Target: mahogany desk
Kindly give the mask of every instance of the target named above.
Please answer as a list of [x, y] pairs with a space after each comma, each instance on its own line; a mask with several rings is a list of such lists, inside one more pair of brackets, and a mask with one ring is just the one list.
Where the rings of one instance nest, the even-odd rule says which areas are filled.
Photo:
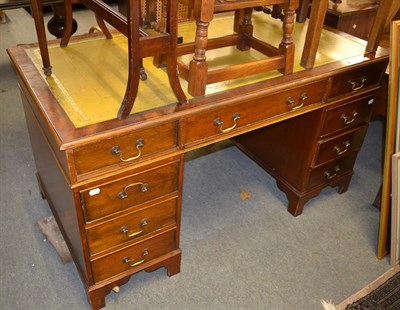
[[[106, 295], [114, 288], [126, 283], [132, 275], [142, 270], [151, 271], [165, 266], [170, 277], [180, 271], [181, 251], [179, 244], [184, 153], [225, 139], [234, 138], [235, 143], [277, 179], [278, 186], [286, 193], [289, 201], [289, 211], [294, 215], [301, 214], [305, 201], [318, 194], [324, 186], [339, 186], [339, 193], [346, 190], [352, 176], [354, 163], [366, 132], [375, 96], [388, 61], [388, 52], [380, 47], [375, 54], [364, 54], [365, 44], [355, 39], [324, 31], [315, 68], [307, 70], [297, 66], [294, 74], [283, 76], [278, 73], [261, 74], [250, 78], [207, 86], [209, 95], [190, 99], [189, 104], [180, 106], [173, 101], [173, 94], [168, 92], [164, 73], [151, 66], [151, 60], [145, 63], [149, 78], [145, 83], [141, 83], [140, 93], [131, 116], [121, 122], [115, 118], [126, 79], [126, 38], [116, 35], [112, 41], [98, 37], [80, 37], [63, 50], [57, 44], [50, 46], [53, 62], [54, 74], [47, 78], [41, 75], [39, 52], [35, 45], [12, 47], [8, 52], [18, 74], [23, 104], [37, 170], [37, 177], [41, 192], [49, 204], [71, 252], [93, 309], [104, 307]], [[295, 38], [302, 39], [305, 34], [302, 25], [296, 24]], [[240, 59], [229, 49], [230, 59]], [[250, 52], [239, 57], [257, 57]], [[185, 39], [187, 29], [181, 28], [180, 32]], [[265, 17], [259, 17], [259, 22], [265, 22]], [[300, 48], [304, 45], [300, 42], [294, 43]], [[225, 28], [218, 25], [215, 31]]]

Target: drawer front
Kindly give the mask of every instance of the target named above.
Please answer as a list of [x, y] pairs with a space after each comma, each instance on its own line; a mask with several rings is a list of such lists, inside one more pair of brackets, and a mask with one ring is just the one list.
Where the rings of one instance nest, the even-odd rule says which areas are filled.
[[118, 217], [106, 222], [87, 229], [87, 236], [91, 255], [95, 254], [118, 245], [131, 241], [171, 225], [176, 225], [177, 207], [177, 198], [136, 211], [124, 216]]
[[94, 280], [96, 283], [124, 272], [128, 272], [133, 269], [136, 273], [145, 264], [150, 261], [170, 252], [177, 248], [176, 234], [176, 230], [171, 230], [164, 233], [143, 241], [119, 251], [92, 261], [92, 269], [94, 276]]
[[327, 108], [324, 112], [324, 118], [323, 127], [321, 132], [321, 136], [323, 136], [339, 130], [342, 130], [357, 125], [364, 123], [369, 122], [372, 109], [372, 105], [374, 101], [373, 96], [368, 97], [339, 106], [335, 106], [331, 108]]
[[352, 171], [357, 156], [357, 152], [353, 152], [347, 156], [342, 158], [338, 160], [314, 169], [311, 171], [308, 183], [307, 189], [310, 189], [316, 186], [327, 185], [342, 175], [347, 172]]
[[378, 85], [382, 74], [386, 67], [386, 62], [380, 62], [378, 63], [372, 64], [359, 68], [340, 74], [334, 76], [332, 86], [329, 97], [332, 98], [349, 93], [360, 90], [373, 85]]
[[168, 194], [177, 191], [179, 186], [179, 161], [174, 163], [141, 172], [116, 181], [100, 185], [96, 187], [87, 189], [81, 191], [81, 199], [83, 204], [83, 208], [86, 220], [89, 221], [114, 213]]
[[337, 29], [358, 37], [363, 39], [367, 38], [371, 31], [372, 26], [376, 15], [376, 11], [369, 12], [365, 12], [359, 11], [354, 13], [356, 14], [347, 15], [340, 17], [340, 21]]
[[200, 142], [214, 137], [232, 132], [237, 128], [244, 127], [271, 117], [286, 113], [300, 108], [304, 106], [310, 105], [322, 102], [325, 98], [327, 83], [326, 79], [318, 82], [289, 90], [255, 100], [245, 102], [211, 110], [191, 116], [186, 119], [185, 140], [186, 145]]
[[95, 143], [86, 145], [74, 150], [74, 158], [76, 171], [78, 175], [106, 167], [111, 165], [115, 165], [123, 163], [134, 163], [152, 154], [170, 149], [176, 148], [177, 142], [177, 127], [175, 122], [169, 123], [136, 131], [126, 135], [121, 136]]
[[328, 162], [335, 160], [340, 157], [345, 156], [350, 153], [354, 151], [358, 151], [362, 145], [367, 131], [368, 125], [361, 126], [349, 132], [348, 131], [332, 138], [318, 141], [316, 156], [313, 162], [312, 166], [315, 167]]

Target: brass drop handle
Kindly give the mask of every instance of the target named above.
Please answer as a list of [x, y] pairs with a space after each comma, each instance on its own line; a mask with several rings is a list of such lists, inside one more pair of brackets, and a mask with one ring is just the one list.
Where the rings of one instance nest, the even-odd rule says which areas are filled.
[[[131, 258], [128, 256], [122, 259], [123, 264], [124, 263], [127, 264], [131, 267], [135, 267], [145, 262], [145, 259], [139, 260], [141, 261], [133, 262], [132, 262]], [[148, 249], [144, 249], [142, 253], [142, 257], [144, 257], [148, 255], [149, 254], [149, 250]]]
[[129, 234], [129, 230], [126, 226], [122, 226], [120, 229], [121, 232], [125, 234], [126, 234], [127, 237], [131, 238], [141, 234], [142, 233], [143, 233], [145, 227], [148, 223], [148, 219], [142, 219], [140, 223], [140, 225], [142, 228], [141, 230], [130, 233]]
[[138, 139], [135, 144], [138, 154], [135, 156], [125, 159], [123, 157], [123, 153], [121, 150], [119, 146], [113, 146], [111, 149], [111, 154], [116, 155], [120, 154], [119, 155], [120, 159], [122, 162], [128, 162], [137, 159], [141, 156], [141, 149], [144, 145], [144, 139]]
[[358, 87], [357, 84], [357, 82], [353, 80], [349, 80], [348, 82], [351, 86], [352, 90], [355, 91], [360, 89], [364, 87], [364, 85], [367, 80], [367, 79], [364, 75], [361, 79], [361, 83]]
[[139, 186], [139, 188], [142, 193], [147, 192], [148, 190], [148, 184], [140, 182], [136, 182], [138, 183], [132, 183], [126, 186], [123, 191], [122, 191], [116, 196], [120, 199], [124, 199], [128, 197], [128, 195], [127, 190], [131, 187], [140, 185]]
[[340, 117], [340, 118], [343, 122], [346, 125], [350, 124], [354, 122], [358, 113], [357, 111], [354, 111], [352, 112], [350, 117], [345, 115], [346, 114], [342, 114]]
[[228, 128], [224, 129], [223, 128], [224, 124], [222, 120], [219, 118], [215, 119], [214, 121], [214, 125], [219, 127], [219, 129], [222, 133], [226, 133], [232, 131], [237, 126], [237, 122], [240, 118], [240, 113], [238, 112], [234, 114], [232, 119], [233, 119], [234, 125]]
[[326, 179], [330, 180], [336, 177], [339, 171], [340, 171], [340, 167], [338, 166], [337, 165], [334, 169], [334, 171], [335, 172], [331, 173], [327, 171], [324, 172], [324, 174], [326, 178]]
[[346, 142], [342, 142], [342, 147], [338, 146], [338, 145], [333, 148], [337, 155], [341, 155], [347, 152], [351, 144], [350, 145], [350, 141], [344, 141]]
[[300, 96], [300, 100], [299, 104], [295, 105], [296, 101], [291, 97], [289, 97], [286, 101], [286, 102], [289, 106], [291, 110], [296, 110], [304, 106], [306, 99], [308, 99], [308, 97], [306, 93], [304, 93]]

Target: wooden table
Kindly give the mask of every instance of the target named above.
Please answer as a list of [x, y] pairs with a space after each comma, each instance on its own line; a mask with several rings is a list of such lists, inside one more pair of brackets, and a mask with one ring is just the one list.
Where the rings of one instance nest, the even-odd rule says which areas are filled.
[[[53, 17], [49, 21], [47, 25], [49, 32], [58, 38], [61, 38], [63, 33], [65, 18], [65, 9], [62, 0], [45, 0], [41, 2], [43, 7], [47, 6], [51, 6], [53, 11]], [[30, 0], [0, 0], [0, 10], [8, 10], [12, 9], [25, 8], [30, 10], [31, 4]], [[72, 33], [75, 33], [77, 29], [77, 24], [76, 20], [73, 20], [73, 24]]]
[[[134, 110], [127, 119], [120, 121], [115, 118], [126, 81], [126, 38], [115, 35], [113, 40], [105, 40], [100, 37], [81, 37], [62, 50], [55, 44], [49, 46], [54, 68], [52, 77], [45, 77], [41, 72], [40, 53], [35, 45], [19, 46], [7, 50], [18, 74], [23, 104], [37, 170], [37, 177], [42, 195], [47, 199], [73, 257], [93, 309], [99, 309], [105, 305], [105, 296], [113, 289], [127, 282], [132, 275], [142, 270], [151, 271], [164, 266], [170, 277], [180, 271], [181, 251], [179, 244], [184, 162], [184, 153], [231, 137], [239, 147], [276, 178], [278, 186], [286, 193], [289, 201], [289, 211], [296, 216], [300, 214], [306, 201], [315, 196], [326, 186], [338, 186], [341, 193], [347, 189], [353, 172], [353, 166], [367, 129], [375, 94], [379, 90], [381, 77], [387, 65], [389, 53], [380, 47], [376, 53], [364, 54], [365, 42], [324, 31], [315, 67], [306, 71], [298, 64], [293, 74], [284, 76], [276, 72], [208, 86], [206, 96], [191, 98], [187, 105], [178, 105], [169, 90], [165, 75], [145, 61], [149, 79], [141, 84]], [[304, 30], [299, 25], [295, 30], [295, 45], [301, 48]], [[185, 38], [194, 28], [181, 28], [180, 32]], [[218, 29], [228, 29], [223, 25], [231, 17], [223, 17]]]

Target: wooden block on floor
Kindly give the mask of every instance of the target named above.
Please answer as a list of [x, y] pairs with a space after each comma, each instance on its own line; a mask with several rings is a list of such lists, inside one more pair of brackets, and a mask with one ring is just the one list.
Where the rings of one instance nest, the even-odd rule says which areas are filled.
[[60, 259], [64, 264], [72, 261], [71, 255], [63, 237], [53, 216], [49, 216], [38, 221], [38, 224], [41, 231], [47, 239], [53, 246], [59, 255]]

